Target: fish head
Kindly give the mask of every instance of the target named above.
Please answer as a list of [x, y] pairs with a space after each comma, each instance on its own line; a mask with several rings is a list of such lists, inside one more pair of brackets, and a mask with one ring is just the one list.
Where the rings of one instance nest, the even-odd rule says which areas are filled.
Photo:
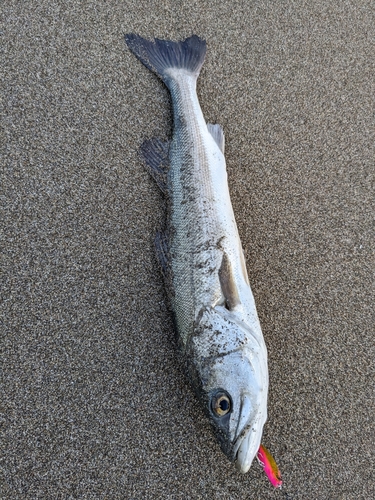
[[205, 407], [222, 450], [230, 460], [235, 462], [237, 469], [244, 473], [248, 471], [253, 460], [256, 456], [260, 445], [264, 424], [267, 418], [267, 405], [268, 383], [267, 354], [263, 339], [232, 312], [217, 307], [203, 313], [195, 335], [192, 339], [191, 360], [194, 366], [195, 387]]
[[222, 450], [231, 461], [235, 461], [237, 468], [244, 473], [248, 471], [258, 451], [260, 445], [264, 424], [267, 418], [267, 387], [263, 378], [263, 374], [256, 371], [251, 353], [247, 353], [246, 349], [230, 353], [212, 360], [206, 368], [207, 379], [204, 387], [209, 414]]

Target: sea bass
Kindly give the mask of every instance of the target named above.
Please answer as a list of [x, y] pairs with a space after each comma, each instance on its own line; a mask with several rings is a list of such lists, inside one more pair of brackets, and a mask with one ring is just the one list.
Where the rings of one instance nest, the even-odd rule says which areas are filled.
[[155, 39], [151, 42], [135, 34], [128, 34], [124, 37], [129, 48], [145, 66], [158, 75], [169, 89], [172, 98], [174, 127], [172, 141], [164, 142], [155, 138], [144, 142], [141, 148], [148, 169], [166, 196], [168, 204], [168, 218], [166, 230], [158, 233], [155, 242], [157, 255], [161, 265], [173, 311], [179, 341], [193, 386], [213, 426], [222, 450], [241, 472], [247, 472], [259, 448], [264, 424], [267, 418], [268, 373], [267, 364], [267, 352], [248, 278], [244, 256], [230, 199], [224, 154], [224, 134], [220, 125], [207, 124], [201, 110], [196, 91], [196, 82], [205, 57], [207, 43], [196, 35], [179, 42]]

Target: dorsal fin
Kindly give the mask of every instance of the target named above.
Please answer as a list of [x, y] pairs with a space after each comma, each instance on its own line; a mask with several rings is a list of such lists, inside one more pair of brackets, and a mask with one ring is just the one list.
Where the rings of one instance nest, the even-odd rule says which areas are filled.
[[169, 166], [169, 141], [162, 141], [155, 137], [143, 142], [140, 149], [141, 154], [145, 160], [147, 169], [158, 185], [165, 195], [167, 192], [167, 173]]
[[239, 295], [236, 284], [234, 278], [231, 264], [228, 256], [224, 251], [221, 266], [219, 270], [219, 278], [221, 287], [225, 300], [225, 305], [227, 309], [231, 310], [241, 303], [240, 300]]
[[167, 292], [170, 296], [174, 296], [173, 287], [173, 283], [171, 261], [169, 249], [168, 235], [165, 230], [156, 233], [155, 240], [155, 248], [157, 257], [162, 270], [166, 286]]
[[225, 143], [225, 139], [224, 132], [222, 128], [219, 124], [213, 124], [207, 123], [207, 127], [209, 132], [214, 139], [223, 154], [224, 154]]

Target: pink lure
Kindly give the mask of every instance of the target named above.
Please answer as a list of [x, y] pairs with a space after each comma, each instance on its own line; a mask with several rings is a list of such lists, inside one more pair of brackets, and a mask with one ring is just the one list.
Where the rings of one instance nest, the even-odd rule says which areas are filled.
[[261, 444], [257, 454], [257, 458], [259, 463], [263, 468], [268, 478], [274, 487], [281, 488], [282, 482], [281, 475], [275, 460], [267, 449]]

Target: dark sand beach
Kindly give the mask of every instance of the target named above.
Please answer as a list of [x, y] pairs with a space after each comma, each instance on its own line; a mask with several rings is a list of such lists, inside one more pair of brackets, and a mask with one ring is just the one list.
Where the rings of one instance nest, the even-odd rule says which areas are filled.
[[[3, 3], [1, 80], [3, 89], [1, 187], [2, 200], [1, 357], [3, 372], [0, 499], [275, 499], [338, 500], [375, 498], [374, 364], [375, 238], [375, 5], [373, 1], [178, 1], [44, 1]], [[262, 441], [273, 454], [283, 474], [284, 489], [275, 491], [256, 462], [244, 476], [223, 456], [179, 363], [171, 317], [161, 275], [153, 249], [154, 234], [163, 224], [165, 209], [162, 195], [142, 164], [137, 150], [146, 137], [170, 137], [172, 128], [170, 100], [166, 87], [125, 48], [123, 35], [132, 31], [146, 37], [182, 39], [194, 33], [208, 40], [207, 58], [198, 81], [198, 93], [206, 121], [222, 124], [226, 135], [226, 157], [230, 192], [269, 356], [269, 416]]]

